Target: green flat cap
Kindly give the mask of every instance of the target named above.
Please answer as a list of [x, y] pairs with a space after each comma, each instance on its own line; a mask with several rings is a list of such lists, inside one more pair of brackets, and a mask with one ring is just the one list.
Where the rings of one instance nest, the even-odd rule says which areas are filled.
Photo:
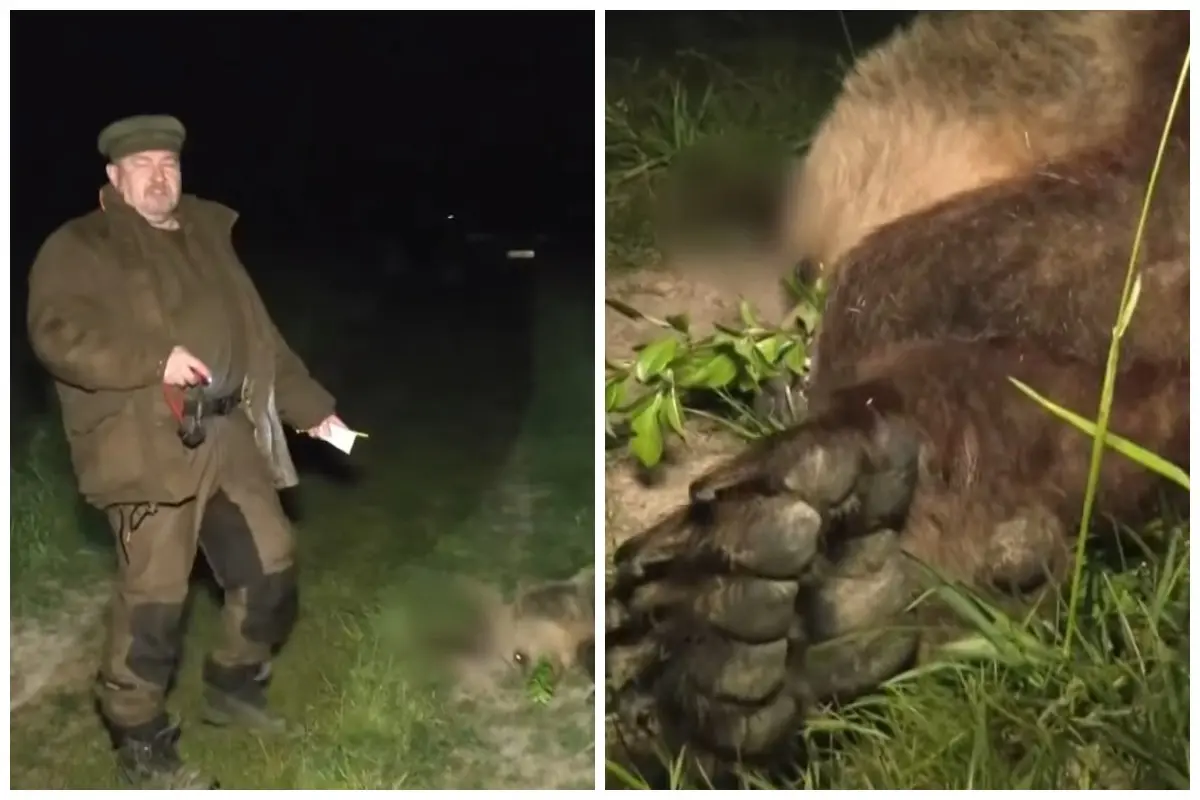
[[180, 153], [186, 137], [186, 129], [180, 120], [170, 115], [138, 115], [115, 121], [103, 129], [98, 136], [97, 145], [99, 152], [111, 162], [132, 154], [152, 150], [165, 150]]

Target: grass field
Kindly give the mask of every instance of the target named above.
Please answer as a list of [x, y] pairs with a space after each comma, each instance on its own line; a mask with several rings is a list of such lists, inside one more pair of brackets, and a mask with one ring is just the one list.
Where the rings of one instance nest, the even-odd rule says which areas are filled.
[[[486, 687], [462, 688], [421, 651], [413, 633], [436, 611], [448, 577], [476, 578], [510, 593], [519, 581], [567, 577], [593, 560], [593, 369], [578, 353], [592, 353], [593, 286], [586, 263], [578, 280], [559, 277], [565, 265], [533, 263], [529, 277], [477, 287], [473, 299], [367, 286], [346, 288], [345, 271], [328, 272], [324, 284], [292, 275], [262, 287], [282, 329], [318, 377], [339, 397], [339, 411], [349, 424], [370, 434], [347, 458], [318, 442], [296, 442], [302, 485], [286, 500], [296, 512], [302, 574], [300, 623], [277, 662], [270, 696], [284, 713], [304, 725], [302, 733], [274, 739], [204, 727], [197, 721], [200, 659], [217, 632], [217, 603], [198, 576], [184, 662], [170, 706], [183, 719], [182, 755], [231, 788], [588, 788], [594, 784], [594, 706], [586, 676], [562, 680], [548, 704], [535, 704], [515, 670]], [[76, 503], [56, 417], [26, 415], [14, 444], [11, 545], [14, 648], [21, 637], [24, 669], [37, 685], [13, 688], [11, 771], [13, 788], [119, 788], [109, 745], [91, 708], [90, 684], [101, 640], [112, 555], [106, 529]]]
[[[1166, 519], [1137, 536], [1147, 547], [1127, 560], [1137, 567], [1117, 572], [1088, 562], [1073, 632], [1065, 623], [1066, 609], [1033, 622], [1006, 615], [960, 593], [950, 598], [966, 619], [962, 660], [937, 664], [900, 678], [875, 695], [839, 711], [821, 710], [809, 723], [813, 758], [799, 782], [800, 788], [877, 789], [994, 789], [1181, 788], [1189, 786], [1189, 522]], [[824, 20], [821, 36], [805, 36], [794, 20], [821, 15], [792, 15], [793, 27], [729, 13], [719, 34], [692, 15], [679, 26], [662, 18], [657, 28], [641, 17], [621, 32], [610, 13], [606, 111], [607, 273], [652, 266], [660, 257], [651, 210], [660, 208], [688, 155], [714, 144], [767, 140], [778, 153], [800, 152], [836, 89], [839, 72], [870, 40], [860, 35], [854, 14]]]

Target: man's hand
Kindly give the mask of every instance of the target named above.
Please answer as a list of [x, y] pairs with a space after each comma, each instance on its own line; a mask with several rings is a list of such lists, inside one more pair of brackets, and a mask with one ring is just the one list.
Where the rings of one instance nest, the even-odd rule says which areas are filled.
[[179, 387], [188, 387], [211, 381], [211, 372], [207, 366], [182, 346], [175, 346], [167, 360], [163, 376], [163, 383]]
[[331, 414], [318, 425], [310, 429], [306, 433], [310, 436], [320, 439], [327, 439], [331, 434], [334, 427], [348, 428], [337, 414]]

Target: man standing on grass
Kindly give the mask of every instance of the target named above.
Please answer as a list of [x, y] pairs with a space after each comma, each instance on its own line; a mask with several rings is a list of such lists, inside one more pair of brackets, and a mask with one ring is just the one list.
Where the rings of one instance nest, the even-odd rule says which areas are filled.
[[30, 272], [28, 330], [35, 354], [54, 378], [79, 492], [107, 515], [116, 538], [119, 568], [108, 641], [97, 681], [99, 708], [114, 741], [122, 774], [136, 784], [169, 788], [213, 788], [216, 784], [183, 765], [175, 747], [181, 729], [165, 713], [165, 695], [181, 650], [183, 613], [194, 556], [202, 549], [225, 593], [222, 639], [203, 664], [207, 721], [279, 732], [287, 726], [267, 709], [265, 690], [273, 651], [285, 641], [298, 611], [293, 535], [275, 490], [297, 483], [280, 420], [323, 439], [341, 422], [332, 396], [315, 381], [278, 332], [231, 243], [236, 213], [223, 205], [182, 194], [179, 155], [186, 135], [182, 123], [169, 116], [140, 116], [114, 122], [101, 132], [97, 146], [109, 163], [98, 209], [64, 224], [46, 239]]

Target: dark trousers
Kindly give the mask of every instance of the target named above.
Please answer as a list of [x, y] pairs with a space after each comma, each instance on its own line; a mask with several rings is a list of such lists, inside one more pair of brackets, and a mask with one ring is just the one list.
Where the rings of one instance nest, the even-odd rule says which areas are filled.
[[152, 723], [164, 713], [166, 689], [180, 656], [183, 636], [183, 615], [194, 558], [202, 550], [225, 594], [222, 637], [206, 663], [206, 677], [252, 675], [269, 661], [273, 648], [284, 642], [295, 620], [297, 608], [293, 534], [271, 480], [269, 470], [254, 441], [252, 425], [241, 412], [213, 420], [206, 440], [194, 453], [200, 478], [196, 498], [177, 505], [125, 504], [109, 507], [106, 512], [117, 539], [119, 570], [108, 638], [97, 688], [103, 716], [116, 729], [132, 729]]

